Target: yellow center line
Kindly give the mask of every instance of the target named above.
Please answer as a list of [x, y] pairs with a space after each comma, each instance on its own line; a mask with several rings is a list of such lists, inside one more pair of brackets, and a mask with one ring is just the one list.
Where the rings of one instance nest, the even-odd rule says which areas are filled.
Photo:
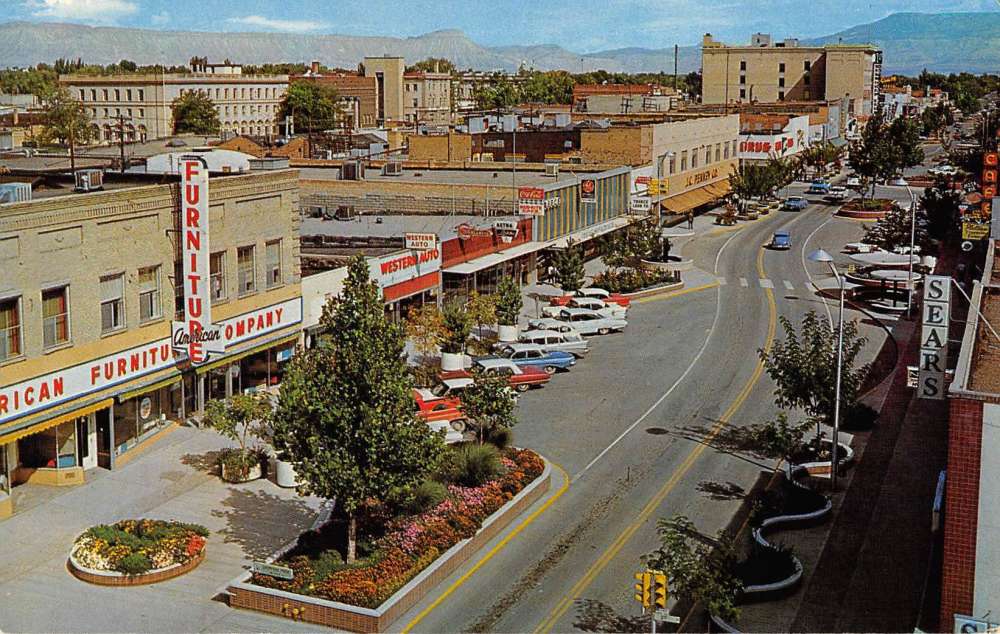
[[647, 303], [656, 301], [660, 301], [676, 297], [717, 287], [719, 286], [719, 282], [712, 282], [703, 285], [679, 290], [671, 293], [659, 296], [637, 299], [632, 303]]
[[402, 630], [400, 634], [408, 634], [412, 629], [470, 578], [484, 565], [498, 553], [525, 528], [541, 515], [558, 499], [569, 489], [570, 478], [567, 472], [559, 465], [553, 462], [549, 461], [554, 468], [562, 473], [564, 481], [561, 487], [540, 507], [523, 520], [514, 530], [509, 533], [488, 552], [471, 568], [454, 582], [438, 597], [413, 618]]
[[[638, 515], [598, 559], [591, 565], [582, 578], [578, 581], [540, 624], [535, 629], [535, 634], [548, 634], [569, 609], [573, 603], [629, 541], [634, 534], [650, 517], [662, 502], [684, 477], [711, 442], [722, 430], [748, 397], [763, 373], [763, 363], [758, 361], [751, 376], [735, 399], [712, 428], [704, 441], [697, 444], [664, 485], [643, 508]], [[769, 311], [768, 330], [764, 348], [769, 349], [775, 337], [777, 322], [777, 309], [772, 289], [765, 289]], [[765, 277], [763, 265], [763, 250], [757, 254], [757, 270], [760, 277]]]

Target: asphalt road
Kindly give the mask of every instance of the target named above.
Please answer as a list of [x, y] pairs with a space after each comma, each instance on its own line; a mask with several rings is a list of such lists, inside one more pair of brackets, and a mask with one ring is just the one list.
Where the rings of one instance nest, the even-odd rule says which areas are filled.
[[[840, 247], [863, 236], [863, 223], [832, 216], [834, 209], [818, 201], [802, 212], [778, 212], [733, 230], [716, 230], [687, 244], [684, 254], [718, 279], [718, 285], [670, 298], [633, 303], [626, 333], [591, 339], [591, 353], [568, 373], [560, 373], [544, 388], [521, 396], [515, 442], [538, 451], [558, 466], [550, 503], [535, 508], [516, 535], [498, 538], [395, 623], [395, 628], [419, 632], [470, 631], [533, 632], [628, 629], [640, 613], [632, 598], [633, 573], [642, 569], [641, 556], [657, 546], [656, 520], [677, 515], [687, 515], [706, 535], [726, 526], [739, 504], [739, 494], [749, 489], [766, 464], [716, 449], [714, 439], [729, 427], [748, 425], [774, 416], [773, 386], [758, 364], [757, 350], [782, 337], [778, 315], [797, 323], [809, 309], [835, 321], [837, 308], [818, 297], [808, 286], [831, 276], [828, 266], [808, 261], [808, 253], [821, 247], [834, 255], [838, 266], [848, 265]], [[878, 323], [849, 309], [847, 319], [861, 319], [861, 333], [870, 339], [863, 361], [875, 356], [893, 322]], [[762, 248], [776, 229], [789, 230], [793, 245], [787, 252]], [[906, 187], [879, 187], [878, 195], [909, 202]], [[803, 194], [806, 185], [794, 184], [784, 193]]]

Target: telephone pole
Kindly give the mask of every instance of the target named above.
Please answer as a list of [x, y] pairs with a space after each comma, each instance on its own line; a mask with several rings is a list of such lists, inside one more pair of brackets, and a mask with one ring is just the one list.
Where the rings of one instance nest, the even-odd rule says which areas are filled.
[[120, 153], [120, 169], [122, 174], [124, 174], [126, 170], [125, 145], [125, 116], [120, 114], [116, 118], [118, 122], [117, 126], [118, 128], [118, 138]]

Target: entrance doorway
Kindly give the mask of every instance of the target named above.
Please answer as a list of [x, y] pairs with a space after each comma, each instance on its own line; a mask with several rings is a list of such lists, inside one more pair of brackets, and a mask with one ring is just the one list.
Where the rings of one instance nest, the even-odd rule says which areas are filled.
[[98, 463], [97, 456], [97, 442], [94, 418], [93, 414], [77, 418], [76, 425], [76, 432], [78, 465], [87, 470], [96, 467]]
[[94, 417], [96, 422], [96, 448], [97, 466], [111, 470], [112, 446], [111, 413], [110, 407], [94, 413]]

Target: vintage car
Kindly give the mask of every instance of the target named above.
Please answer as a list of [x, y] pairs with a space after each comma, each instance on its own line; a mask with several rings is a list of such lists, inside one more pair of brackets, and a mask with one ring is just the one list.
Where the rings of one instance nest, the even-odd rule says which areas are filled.
[[577, 331], [560, 332], [555, 330], [528, 330], [519, 335], [520, 342], [538, 345], [544, 350], [548, 350], [567, 352], [581, 358], [589, 352], [589, 344]]
[[[509, 385], [519, 392], [526, 392], [530, 387], [544, 384], [551, 380], [551, 376], [542, 369], [534, 366], [528, 365], [521, 366], [509, 359], [496, 357], [474, 359], [471, 371], [479, 371], [489, 374], [496, 374], [508, 377]], [[458, 378], [473, 378], [473, 373], [469, 370], [442, 371], [438, 376], [443, 380]]]
[[509, 359], [520, 366], [528, 365], [542, 368], [547, 374], [553, 374], [560, 369], [567, 370], [576, 363], [576, 357], [570, 353], [559, 351], [548, 351], [539, 345], [527, 343], [509, 343], [498, 347], [494, 356]]
[[604, 335], [617, 331], [623, 331], [627, 325], [627, 320], [620, 318], [606, 316], [592, 310], [581, 308], [565, 308], [554, 318], [572, 325], [581, 335], [591, 335], [595, 334]]
[[550, 305], [542, 309], [542, 315], [549, 317], [556, 317], [561, 310], [566, 307], [573, 308], [585, 308], [609, 317], [617, 317], [624, 318], [627, 313], [627, 308], [618, 304], [608, 303], [600, 299], [587, 297], [571, 297], [568, 302], [562, 305]]
[[584, 287], [570, 294], [553, 298], [550, 302], [553, 305], [567, 305], [572, 298], [596, 298], [610, 304], [617, 304], [626, 308], [630, 305], [631, 299], [623, 295], [616, 293], [611, 293], [604, 289], [597, 287]]

